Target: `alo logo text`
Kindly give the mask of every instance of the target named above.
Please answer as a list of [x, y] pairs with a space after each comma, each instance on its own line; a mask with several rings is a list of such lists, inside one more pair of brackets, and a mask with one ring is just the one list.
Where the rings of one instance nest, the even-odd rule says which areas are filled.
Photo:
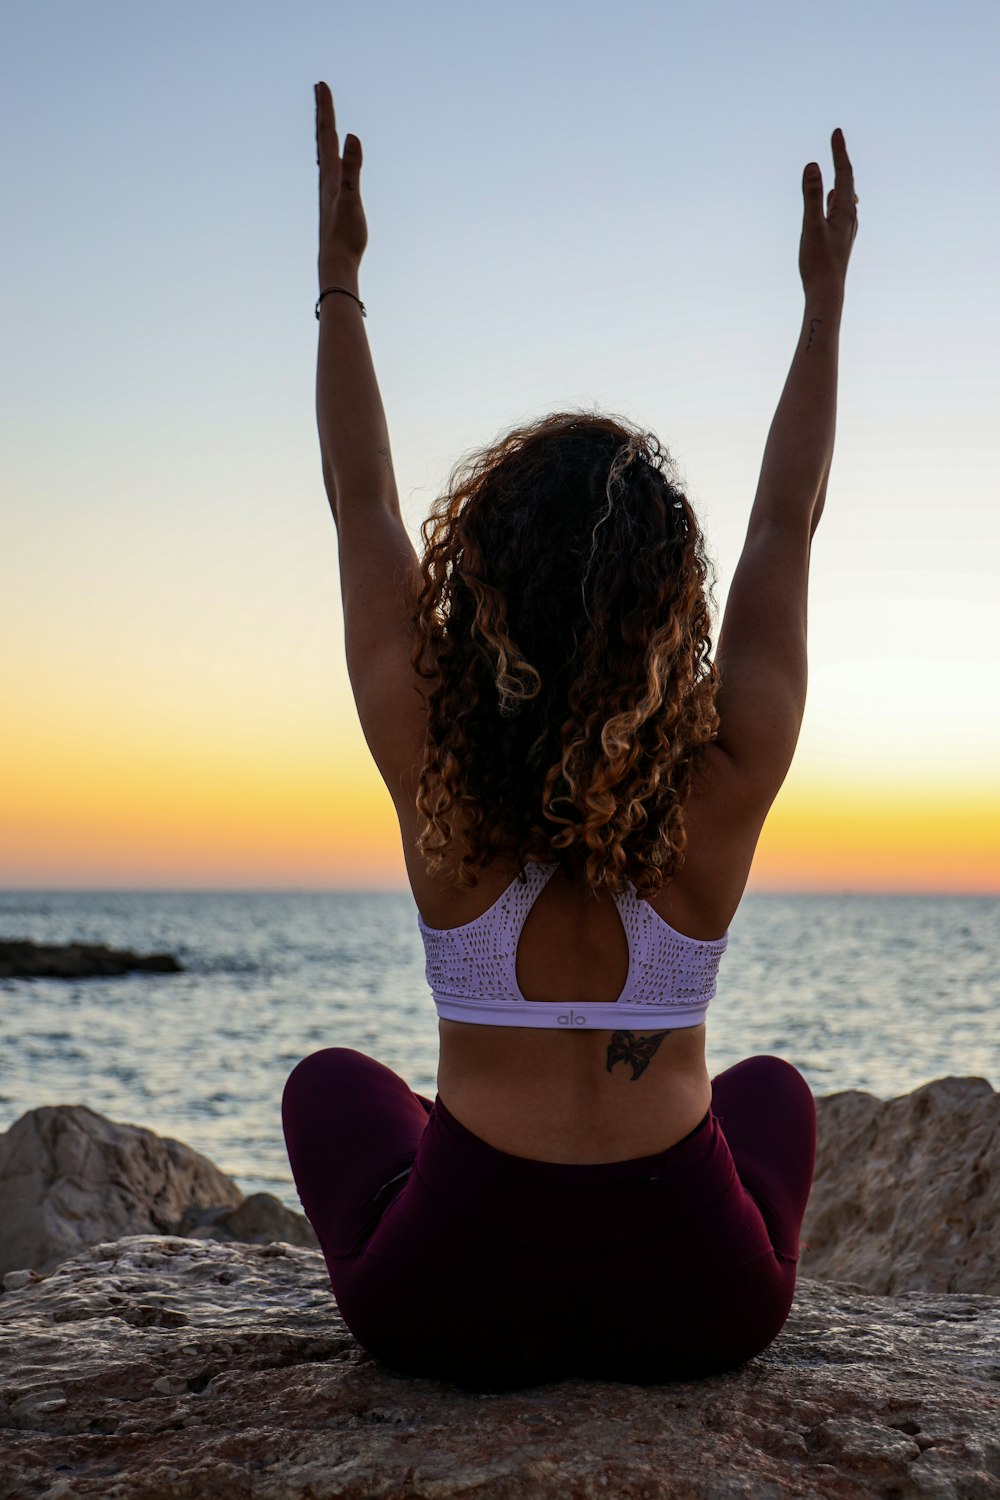
[[563, 1025], [586, 1025], [586, 1016], [578, 1014], [572, 1010], [567, 1013], [562, 1014], [557, 1017], [558, 1024]]

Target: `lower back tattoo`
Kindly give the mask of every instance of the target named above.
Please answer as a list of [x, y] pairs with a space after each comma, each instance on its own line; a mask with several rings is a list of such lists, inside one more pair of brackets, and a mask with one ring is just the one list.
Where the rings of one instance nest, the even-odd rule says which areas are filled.
[[611, 1072], [615, 1064], [622, 1062], [632, 1065], [632, 1081], [636, 1081], [646, 1069], [663, 1040], [670, 1034], [668, 1030], [662, 1031], [637, 1038], [634, 1032], [626, 1029], [613, 1032], [607, 1052], [607, 1071]]

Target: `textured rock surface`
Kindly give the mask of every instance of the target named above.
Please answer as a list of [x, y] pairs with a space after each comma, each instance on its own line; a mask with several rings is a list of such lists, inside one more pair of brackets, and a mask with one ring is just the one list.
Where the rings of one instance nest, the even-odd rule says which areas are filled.
[[79, 944], [57, 945], [41, 945], [29, 940], [0, 940], [0, 978], [79, 978], [119, 975], [133, 970], [153, 972], [182, 972], [182, 964], [170, 953], [139, 955], [130, 950], [116, 950], [101, 945]]
[[264, 1242], [278, 1238], [313, 1247], [316, 1242], [307, 1221], [265, 1193], [246, 1198], [231, 1179], [189, 1146], [136, 1126], [113, 1122], [83, 1106], [61, 1106], [31, 1110], [0, 1137], [0, 1275], [19, 1270], [47, 1271], [88, 1244], [134, 1234], [167, 1233]]
[[993, 1500], [1000, 1494], [1000, 1298], [934, 1294], [878, 1299], [855, 1287], [803, 1281], [787, 1328], [770, 1349], [737, 1372], [697, 1382], [645, 1387], [568, 1381], [503, 1395], [473, 1395], [437, 1381], [398, 1376], [375, 1365], [350, 1338], [337, 1314], [318, 1252], [141, 1236], [83, 1251], [45, 1280], [32, 1279], [0, 1297], [0, 1497], [5, 1500], [99, 1497], [103, 1500], [237, 1500], [347, 1500], [474, 1497], [490, 1500], [609, 1497], [619, 1500], [767, 1500], [771, 1497]]
[[818, 1151], [814, 1184], [802, 1233], [801, 1273], [814, 1277], [850, 1280], [875, 1293], [894, 1294], [907, 1290], [1000, 1293], [1000, 1096], [984, 1078], [942, 1078], [900, 1098], [885, 1101], [854, 1090], [818, 1099]]

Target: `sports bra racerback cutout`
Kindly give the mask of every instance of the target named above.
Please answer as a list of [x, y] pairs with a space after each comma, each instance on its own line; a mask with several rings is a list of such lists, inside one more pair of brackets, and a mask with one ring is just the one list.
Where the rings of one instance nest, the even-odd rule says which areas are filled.
[[602, 1004], [527, 1001], [515, 979], [518, 942], [529, 911], [559, 865], [529, 863], [487, 911], [474, 921], [452, 929], [430, 928], [417, 913], [426, 956], [426, 975], [439, 1017], [472, 1024], [563, 1029], [671, 1029], [701, 1025], [716, 991], [718, 967], [728, 942], [728, 934], [707, 943], [678, 933], [630, 886], [625, 894], [614, 897], [628, 943], [629, 967], [618, 1001]]

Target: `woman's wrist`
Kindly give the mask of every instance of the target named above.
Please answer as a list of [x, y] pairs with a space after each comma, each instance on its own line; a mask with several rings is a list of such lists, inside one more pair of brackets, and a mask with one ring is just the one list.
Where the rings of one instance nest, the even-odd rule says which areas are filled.
[[319, 268], [319, 292], [330, 286], [340, 286], [355, 294], [359, 293], [359, 264], [341, 261], [339, 262], [323, 262]]
[[805, 304], [806, 311], [818, 315], [839, 316], [843, 308], [845, 291], [843, 283], [820, 283], [804, 288]]

